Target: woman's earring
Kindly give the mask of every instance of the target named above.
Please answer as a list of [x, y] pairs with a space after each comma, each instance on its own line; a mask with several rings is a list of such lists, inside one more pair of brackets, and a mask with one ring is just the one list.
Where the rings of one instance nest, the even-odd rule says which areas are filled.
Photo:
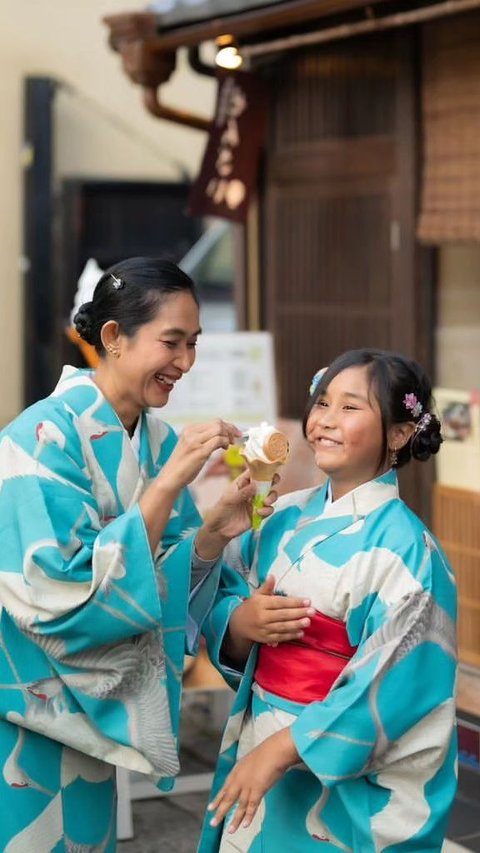
[[108, 346], [107, 349], [109, 353], [110, 354], [116, 358], [119, 358], [120, 354], [119, 349], [113, 346]]
[[398, 453], [397, 448], [394, 448], [390, 450], [390, 465], [392, 468], [396, 467], [396, 466], [398, 462]]

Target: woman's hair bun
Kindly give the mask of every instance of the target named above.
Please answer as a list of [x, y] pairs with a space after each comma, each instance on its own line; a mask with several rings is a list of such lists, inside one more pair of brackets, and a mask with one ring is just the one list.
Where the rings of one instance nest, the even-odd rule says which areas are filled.
[[90, 344], [94, 343], [92, 335], [93, 333], [92, 306], [92, 301], [83, 304], [73, 318], [73, 323], [76, 330], [82, 339], [86, 342]]
[[426, 423], [422, 426], [421, 424], [422, 418], [420, 420], [420, 427], [413, 437], [411, 443], [411, 451], [412, 457], [420, 461], [425, 461], [433, 454], [437, 453], [443, 440], [441, 433], [441, 426], [439, 420], [434, 414], [430, 414]]

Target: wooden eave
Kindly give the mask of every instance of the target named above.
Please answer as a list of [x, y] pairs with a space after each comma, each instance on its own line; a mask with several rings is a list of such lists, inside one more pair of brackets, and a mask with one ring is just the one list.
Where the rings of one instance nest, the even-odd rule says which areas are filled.
[[237, 40], [245, 40], [273, 31], [277, 32], [293, 26], [304, 25], [316, 20], [353, 11], [362, 7], [366, 8], [386, 2], [385, 0], [338, 0], [292, 0], [280, 4], [247, 11], [195, 23], [183, 24], [162, 29], [161, 16], [150, 12], [123, 13], [107, 16], [103, 19], [111, 31], [110, 42], [115, 49], [117, 40], [134, 36], [152, 39], [157, 42], [157, 48], [167, 51], [183, 47], [195, 46], [226, 33], [234, 35]]
[[[252, 55], [264, 49], [264, 45], [257, 43], [268, 38], [271, 50], [284, 48], [290, 33], [306, 32], [304, 39], [343, 37], [345, 29], [348, 36], [383, 27], [407, 25], [428, 16], [450, 14], [480, 5], [480, 0], [412, 0], [407, 3], [398, 0], [302, 0], [290, 0], [282, 3], [197, 22], [162, 28], [161, 15], [151, 12], [124, 13], [108, 16], [103, 19], [110, 31], [110, 46], [120, 53], [124, 69], [132, 81], [142, 86], [145, 106], [153, 115], [201, 130], [207, 130], [211, 124], [209, 119], [167, 107], [160, 103], [159, 87], [168, 80], [175, 67], [177, 48], [188, 47], [191, 53], [197, 51], [200, 44], [226, 34], [231, 35]], [[200, 68], [201, 63], [197, 62], [196, 70], [209, 70]]]
[[[351, 12], [366, 7], [365, 0], [291, 0], [283, 3], [186, 25], [162, 29], [161, 16], [148, 11], [116, 14], [104, 17], [103, 21], [110, 30], [109, 40], [111, 48], [120, 53], [124, 70], [133, 82], [142, 86], [145, 106], [153, 115], [201, 130], [209, 129], [209, 119], [166, 107], [159, 101], [159, 87], [168, 80], [175, 67], [177, 49], [181, 47], [195, 48], [204, 43], [226, 33], [231, 34], [242, 44], [269, 33], [282, 33], [295, 26], [304, 26], [314, 21]], [[367, 8], [386, 2], [386, 0], [369, 0]]]
[[194, 46], [227, 33], [234, 35], [237, 40], [242, 41], [267, 33], [284, 30], [294, 26], [304, 25], [333, 15], [338, 15], [362, 8], [370, 7], [387, 1], [385, 0], [348, 0], [291, 0], [280, 4], [247, 11], [195, 23], [162, 29], [160, 17], [158, 37], [165, 49]]

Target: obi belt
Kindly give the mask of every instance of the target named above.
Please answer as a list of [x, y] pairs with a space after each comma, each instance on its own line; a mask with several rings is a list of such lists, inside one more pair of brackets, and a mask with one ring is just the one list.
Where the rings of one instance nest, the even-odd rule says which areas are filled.
[[310, 626], [304, 630], [304, 634], [302, 638], [293, 642], [285, 642], [273, 647], [263, 644], [259, 648], [258, 660], [254, 678], [259, 686], [271, 693], [297, 703], [307, 704], [324, 699], [340, 674], [356, 651], [356, 647], [350, 645], [345, 624], [340, 620], [329, 617], [317, 612], [311, 619]]

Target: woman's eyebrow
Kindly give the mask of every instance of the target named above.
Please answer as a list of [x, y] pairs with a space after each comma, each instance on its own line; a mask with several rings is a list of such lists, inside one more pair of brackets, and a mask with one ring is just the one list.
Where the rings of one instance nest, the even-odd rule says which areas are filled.
[[194, 337], [200, 335], [202, 331], [201, 327], [189, 334], [187, 333], [185, 329], [173, 328], [169, 328], [171, 329], [166, 329], [162, 330], [161, 335], [174, 335], [182, 337]]

